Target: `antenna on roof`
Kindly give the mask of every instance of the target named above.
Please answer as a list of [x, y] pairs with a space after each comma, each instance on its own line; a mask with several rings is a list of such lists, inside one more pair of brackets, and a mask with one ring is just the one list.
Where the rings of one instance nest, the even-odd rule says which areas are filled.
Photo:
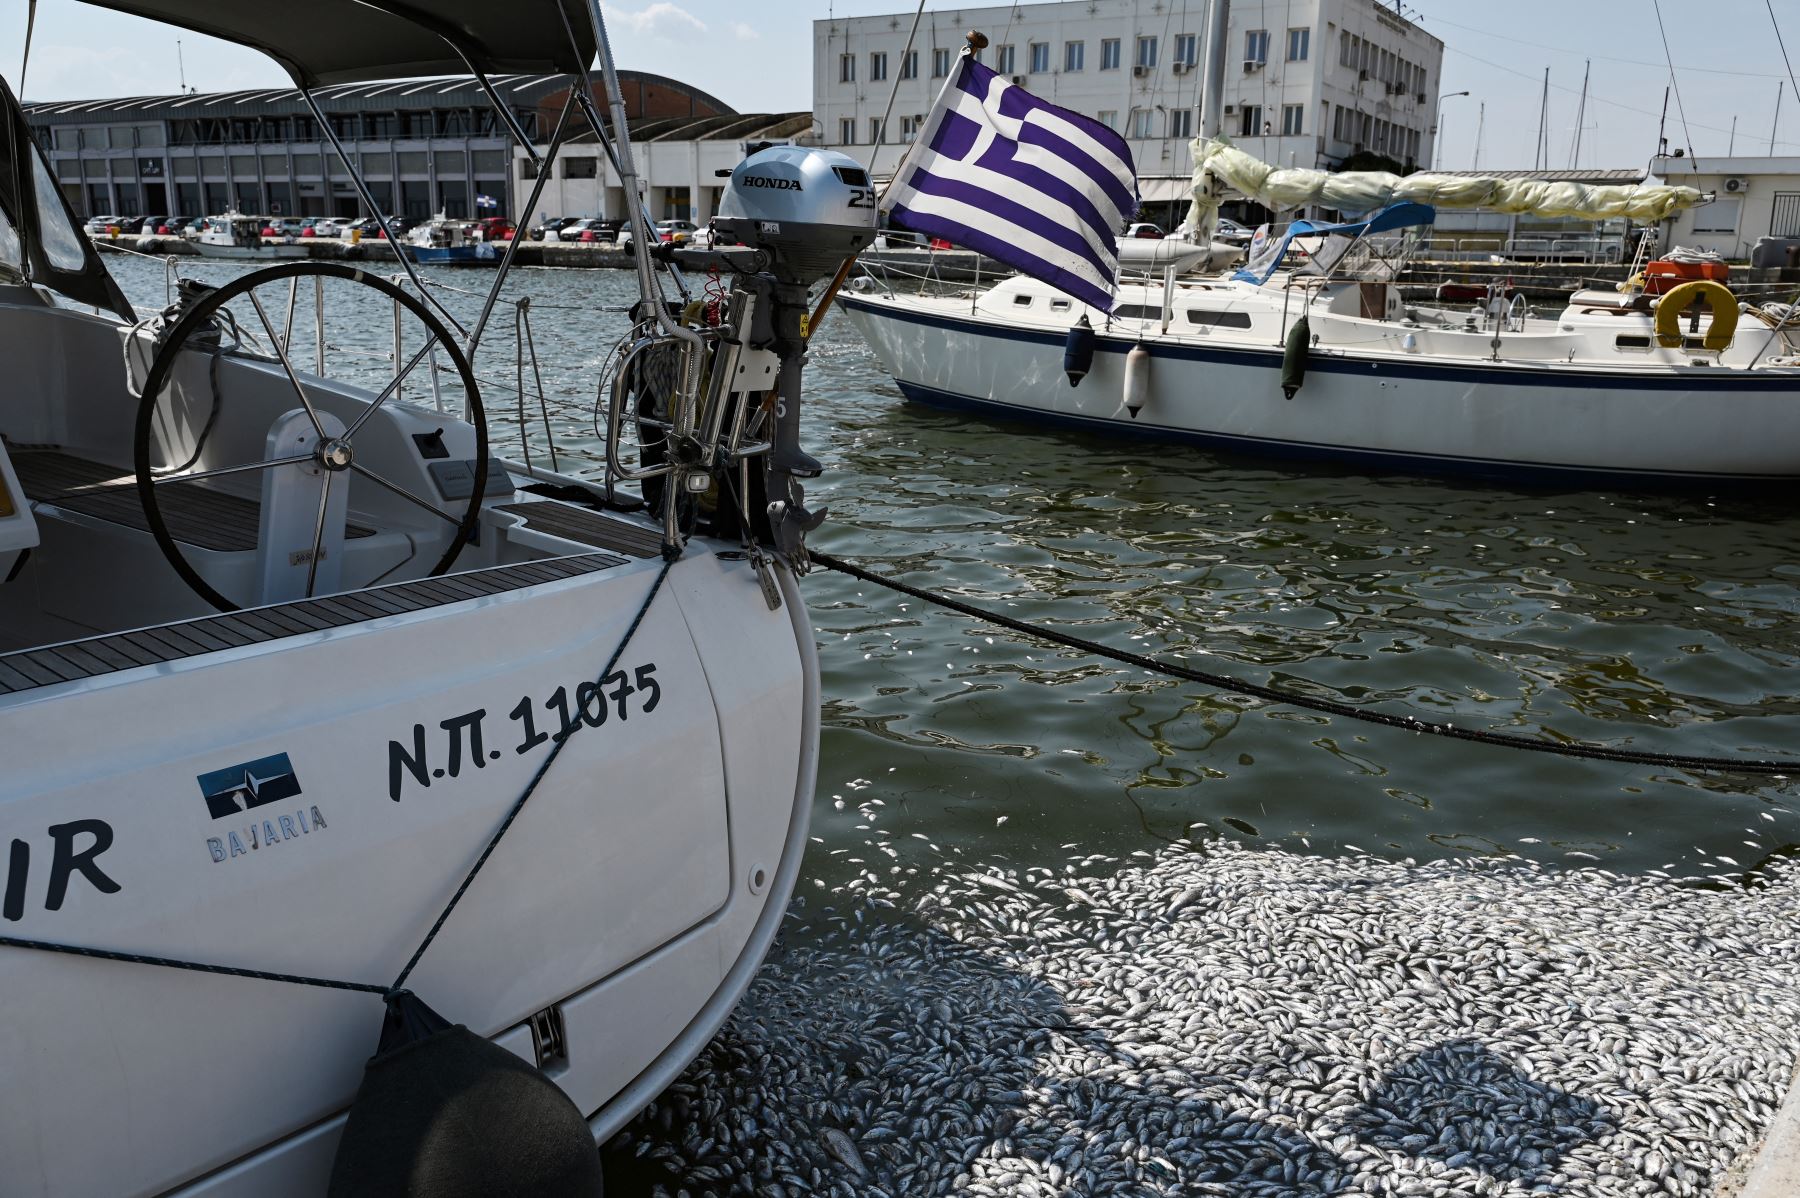
[[180, 91], [185, 95], [188, 90], [185, 80], [185, 71], [181, 40], [177, 37], [176, 41], [178, 64], [178, 72], [180, 83]]

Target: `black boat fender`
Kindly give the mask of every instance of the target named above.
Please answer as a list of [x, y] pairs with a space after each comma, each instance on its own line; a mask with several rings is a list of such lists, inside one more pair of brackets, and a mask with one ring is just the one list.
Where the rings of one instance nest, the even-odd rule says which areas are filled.
[[587, 1122], [563, 1090], [533, 1065], [461, 1025], [452, 1025], [408, 991], [390, 993], [377, 1054], [370, 1059], [339, 1143], [328, 1188], [330, 1198], [603, 1198], [600, 1157]]
[[1095, 334], [1085, 312], [1076, 323], [1070, 327], [1065, 340], [1065, 350], [1063, 358], [1063, 369], [1072, 388], [1078, 386], [1091, 369], [1095, 350]]
[[1281, 384], [1285, 399], [1291, 400], [1303, 385], [1310, 353], [1310, 330], [1307, 318], [1303, 315], [1290, 327], [1286, 339], [1282, 363]]

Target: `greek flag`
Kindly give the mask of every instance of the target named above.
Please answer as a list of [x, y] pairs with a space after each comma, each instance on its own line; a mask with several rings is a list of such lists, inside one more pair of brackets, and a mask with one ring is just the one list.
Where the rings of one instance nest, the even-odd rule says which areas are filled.
[[494, 197], [484, 194], [477, 194], [475, 198], [475, 203], [478, 208], [498, 208], [498, 202]]
[[943, 89], [919, 139], [882, 204], [893, 224], [979, 251], [1103, 311], [1112, 309], [1117, 271], [1117, 235], [1138, 207], [1135, 166], [1124, 138], [1098, 121], [1039, 99], [965, 54], [955, 75]]

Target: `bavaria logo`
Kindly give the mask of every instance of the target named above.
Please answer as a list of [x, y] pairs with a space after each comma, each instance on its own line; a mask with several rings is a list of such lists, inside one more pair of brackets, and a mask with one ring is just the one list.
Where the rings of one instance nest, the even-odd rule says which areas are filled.
[[300, 795], [302, 791], [287, 753], [281, 753], [196, 776], [212, 819], [226, 818], [254, 808]]
[[742, 176], [740, 182], [746, 187], [785, 190], [802, 191], [803, 187], [798, 180], [768, 176], [747, 174]]

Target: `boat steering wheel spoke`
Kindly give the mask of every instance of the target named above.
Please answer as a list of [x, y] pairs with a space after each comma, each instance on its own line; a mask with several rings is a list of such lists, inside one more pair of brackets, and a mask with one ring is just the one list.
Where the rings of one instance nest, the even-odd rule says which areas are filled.
[[[331, 511], [338, 510], [348, 519], [349, 478], [352, 473], [450, 525], [447, 547], [425, 576], [446, 574], [476, 533], [486, 486], [489, 441], [477, 383], [466, 357], [441, 320], [419, 297], [389, 281], [338, 263], [296, 260], [253, 271], [207, 293], [187, 309], [168, 331], [144, 379], [133, 444], [137, 491], [152, 535], [168, 563], [196, 594], [221, 611], [237, 610], [241, 605], [214, 588], [173, 535], [163, 509], [182, 493], [170, 483], [196, 484], [222, 478], [251, 478], [280, 467], [316, 467], [318, 498], [306, 570], [305, 597], [318, 594], [321, 558], [341, 552], [330, 539]], [[208, 355], [220, 321], [235, 323], [229, 305], [242, 298], [254, 310], [271, 349], [267, 357], [221, 359], [257, 371], [276, 363], [303, 409], [316, 441], [304, 452], [283, 454], [252, 462], [169, 471], [151, 465], [153, 447], [166, 424], [157, 415], [172, 400], [176, 371], [187, 349]], [[384, 473], [380, 462], [358, 462], [354, 439], [419, 366], [430, 360], [435, 373], [441, 352], [465, 396], [467, 422], [474, 430], [473, 489], [461, 510], [446, 510]], [[345, 395], [323, 378], [325, 283], [331, 280], [373, 289], [395, 311], [396, 345], [404, 315], [424, 328], [423, 345], [395, 368], [384, 385], [367, 385], [358, 411], [345, 411]], [[318, 301], [315, 336], [320, 368], [309, 392], [291, 361], [297, 295], [303, 278], [313, 279]], [[229, 392], [214, 392], [215, 407], [187, 465], [196, 465], [216, 421], [232, 419]], [[257, 288], [284, 281], [284, 322], [274, 321]], [[247, 432], [240, 427], [230, 440], [243, 442]], [[296, 558], [304, 547], [292, 545]]]

